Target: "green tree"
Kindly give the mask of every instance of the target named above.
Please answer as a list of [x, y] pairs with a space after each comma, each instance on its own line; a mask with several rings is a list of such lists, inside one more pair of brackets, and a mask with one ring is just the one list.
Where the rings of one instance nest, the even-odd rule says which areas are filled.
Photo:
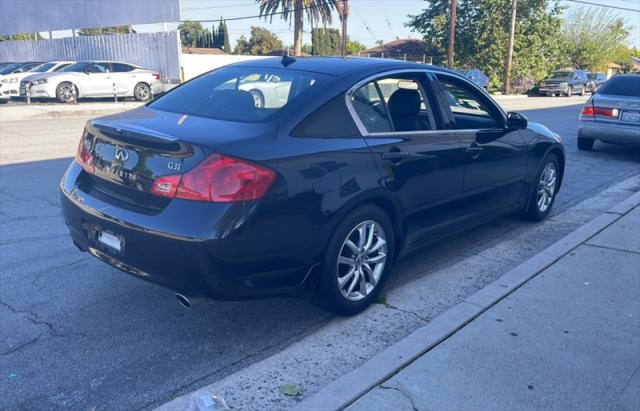
[[626, 26], [624, 20], [609, 10], [604, 8], [581, 7], [570, 10], [567, 14], [562, 27], [565, 40], [566, 52], [571, 64], [578, 68], [603, 71], [607, 69], [607, 64], [616, 60], [630, 59], [629, 50], [625, 43], [629, 36], [629, 30]]
[[228, 32], [228, 28], [226, 22], [227, 21], [223, 21], [223, 50], [227, 53], [231, 53], [232, 51], [230, 44], [230, 40]]
[[[512, 0], [458, 0], [458, 6], [455, 45], [456, 67], [476, 67], [487, 73], [493, 86], [498, 87], [504, 74], [503, 69], [506, 58], [510, 17], [508, 11]], [[556, 0], [519, 0], [517, 13], [512, 75], [516, 91], [532, 87], [535, 82], [543, 78], [560, 64], [563, 58], [561, 22], [561, 9]], [[450, 0], [430, 0], [421, 14], [411, 17], [408, 26], [421, 33], [428, 48], [434, 50], [434, 63], [441, 64], [445, 61], [448, 38]]]
[[354, 55], [367, 49], [367, 47], [363, 44], [357, 41], [348, 40], [347, 45], [347, 54], [350, 55]]
[[42, 40], [43, 38], [40, 34], [36, 32], [37, 33], [23, 33], [15, 34], [11, 36], [7, 35], [0, 36], [0, 41], [21, 40], [32, 40], [36, 39], [38, 40]]
[[337, 29], [326, 28], [314, 28], [312, 31], [312, 54], [325, 56], [332, 55], [340, 55], [341, 50], [340, 47], [341, 38], [340, 33]]
[[268, 30], [262, 27], [255, 27], [251, 27], [251, 34], [248, 40], [243, 36], [238, 39], [234, 53], [235, 54], [266, 55], [271, 52], [283, 49], [282, 41], [274, 34]]
[[178, 29], [180, 32], [181, 41], [183, 46], [190, 47], [197, 47], [199, 40], [207, 30], [204, 29], [200, 22], [184, 22], [179, 25]]
[[[306, 43], [302, 45], [301, 50], [302, 53], [310, 55], [312, 54], [312, 45], [307, 43]], [[287, 48], [293, 49], [293, 46], [289, 47]]]
[[127, 25], [121, 26], [115, 26], [99, 28], [86, 28], [78, 30], [78, 35], [83, 36], [110, 35], [115, 34], [131, 34], [136, 32], [132, 27]]
[[256, 0], [260, 6], [260, 16], [272, 20], [274, 15], [281, 15], [286, 22], [293, 14], [294, 30], [294, 55], [299, 56], [302, 50], [304, 14], [312, 25], [331, 23], [331, 18], [332, 10], [336, 8], [336, 0]]

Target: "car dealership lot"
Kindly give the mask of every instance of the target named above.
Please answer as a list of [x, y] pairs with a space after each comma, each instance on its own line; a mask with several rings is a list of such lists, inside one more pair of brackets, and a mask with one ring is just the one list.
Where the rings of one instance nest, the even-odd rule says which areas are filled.
[[[337, 320], [305, 301], [284, 298], [249, 302], [201, 302], [189, 311], [178, 306], [169, 290], [141, 282], [78, 252], [72, 244], [59, 214], [57, 184], [75, 151], [85, 120], [108, 108], [95, 108], [91, 114], [50, 114], [54, 109], [33, 116], [3, 115], [9, 107], [0, 107], [0, 249], [3, 264], [0, 279], [0, 409], [83, 408], [149, 408], [190, 390], [218, 380], [299, 341], [315, 340], [324, 344], [304, 347], [309, 359], [308, 367], [284, 368], [252, 383], [263, 387], [228, 387], [224, 394], [239, 409], [258, 408], [262, 405], [287, 406], [289, 401], [271, 388], [274, 383], [295, 383], [310, 392], [399, 339], [599, 213], [640, 187], [640, 149], [597, 144], [594, 153], [576, 151], [577, 116], [585, 97], [566, 98], [499, 98], [505, 108], [523, 110], [530, 120], [542, 122], [564, 138], [567, 148], [567, 175], [550, 220], [540, 224], [527, 223], [515, 218], [506, 218], [408, 258], [397, 264], [381, 304], [355, 318]], [[281, 358], [283, 367], [294, 358]]]

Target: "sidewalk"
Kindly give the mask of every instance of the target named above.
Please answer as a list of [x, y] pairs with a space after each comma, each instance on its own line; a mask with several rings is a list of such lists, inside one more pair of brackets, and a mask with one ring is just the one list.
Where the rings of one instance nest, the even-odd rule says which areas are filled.
[[[511, 278], [498, 285], [510, 289], [499, 296], [500, 290], [489, 287], [468, 299], [458, 311], [469, 311], [468, 320], [442, 337], [436, 336], [447, 321], [419, 334], [420, 330], [397, 344], [395, 353], [386, 353], [348, 374], [300, 404], [296, 409], [339, 409], [346, 405], [348, 411], [407, 410], [500, 410], [540, 409], [551, 410], [640, 410], [640, 204], [640, 196], [636, 194], [626, 202], [588, 224], [536, 257], [542, 268], [514, 286]], [[389, 369], [388, 363], [406, 351], [408, 358], [418, 341], [429, 344], [408, 366]], [[362, 392], [363, 384], [377, 374], [386, 376], [368, 387], [368, 392]], [[524, 275], [528, 261], [513, 278]], [[559, 256], [545, 265], [543, 261], [555, 255]], [[454, 313], [457, 322], [465, 316]], [[477, 315], [473, 315], [473, 305], [478, 307]]]

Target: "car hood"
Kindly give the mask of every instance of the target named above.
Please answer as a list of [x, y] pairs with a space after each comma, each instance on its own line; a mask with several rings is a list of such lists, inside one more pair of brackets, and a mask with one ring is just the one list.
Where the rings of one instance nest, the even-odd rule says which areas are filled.
[[87, 75], [83, 73], [71, 72], [51, 72], [47, 73], [35, 73], [32, 75], [28, 76], [29, 80], [32, 81], [38, 79], [47, 79], [57, 77], [68, 77], [66, 78], [72, 77], [85, 76]]
[[567, 78], [551, 78], [543, 80], [543, 82], [567, 82], [571, 80]]

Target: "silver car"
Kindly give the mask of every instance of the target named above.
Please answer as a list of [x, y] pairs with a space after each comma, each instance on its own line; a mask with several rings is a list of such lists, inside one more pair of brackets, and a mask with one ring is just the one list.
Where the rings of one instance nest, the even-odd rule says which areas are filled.
[[579, 117], [578, 146], [579, 150], [592, 150], [595, 140], [611, 143], [640, 145], [640, 75], [636, 74], [615, 76], [602, 85], [596, 94], [590, 97], [583, 108]]

